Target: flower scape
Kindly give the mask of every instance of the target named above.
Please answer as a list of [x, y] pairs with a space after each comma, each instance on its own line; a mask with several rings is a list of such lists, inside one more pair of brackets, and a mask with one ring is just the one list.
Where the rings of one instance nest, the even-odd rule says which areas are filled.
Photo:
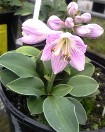
[[27, 106], [32, 116], [44, 113], [45, 118], [48, 123], [55, 131], [60, 132], [79, 132], [79, 125], [85, 125], [87, 118], [85, 110], [80, 102], [85, 98], [87, 98], [93, 95], [97, 92], [99, 85], [92, 77], [93, 73], [94, 73], [95, 67], [91, 62], [91, 60], [85, 56], [87, 46], [82, 39], [84, 37], [91, 38], [89, 39], [94, 39], [102, 35], [104, 31], [103, 28], [96, 24], [90, 24], [91, 17], [91, 13], [85, 13], [81, 14], [78, 8], [77, 3], [71, 2], [67, 7], [68, 16], [65, 20], [61, 20], [58, 16], [53, 15], [48, 18], [47, 24], [46, 24], [38, 19], [28, 19], [22, 24], [23, 36], [20, 40], [26, 44], [34, 44], [39, 43], [44, 40], [46, 40], [46, 44], [41, 51], [37, 48], [30, 46], [23, 46], [19, 48], [14, 51], [10, 51], [0, 56], [0, 64], [4, 67], [0, 74], [2, 84], [8, 89], [23, 96], [27, 96]]

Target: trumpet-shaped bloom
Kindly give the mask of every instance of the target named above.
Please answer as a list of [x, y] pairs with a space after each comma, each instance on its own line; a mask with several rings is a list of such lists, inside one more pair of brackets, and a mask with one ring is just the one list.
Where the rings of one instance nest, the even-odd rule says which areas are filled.
[[22, 31], [23, 37], [19, 39], [24, 43], [29, 44], [33, 44], [38, 43], [46, 39], [49, 33], [50, 34], [52, 31], [46, 24], [39, 20], [30, 19], [26, 20], [22, 25], [22, 27], [23, 33]]
[[68, 17], [67, 17], [65, 21], [65, 26], [69, 28], [70, 28], [74, 27], [74, 23], [72, 18]]
[[53, 15], [50, 17], [49, 18], [47, 22], [47, 24], [51, 29], [55, 30], [59, 30], [63, 28], [65, 27], [63, 26], [65, 26], [63, 21], [58, 17], [54, 15]]
[[52, 68], [55, 75], [56, 74], [60, 72], [65, 68], [68, 63], [70, 63], [73, 67], [79, 71], [80, 71], [84, 70], [85, 62], [85, 57], [84, 53], [86, 52], [86, 47], [87, 47], [84, 43], [80, 37], [70, 34], [72, 33], [66, 32], [67, 33], [59, 32], [49, 35], [46, 41], [46, 45], [43, 51], [41, 58], [41, 60], [46, 61], [50, 60], [51, 59]]
[[102, 35], [104, 31], [102, 27], [97, 24], [88, 24], [84, 26], [77, 26], [79, 27], [75, 28], [76, 34], [78, 34], [80, 36], [90, 38], [96, 38]]
[[67, 7], [68, 14], [71, 16], [73, 16], [77, 14], [78, 10], [78, 6], [76, 2], [70, 2]]

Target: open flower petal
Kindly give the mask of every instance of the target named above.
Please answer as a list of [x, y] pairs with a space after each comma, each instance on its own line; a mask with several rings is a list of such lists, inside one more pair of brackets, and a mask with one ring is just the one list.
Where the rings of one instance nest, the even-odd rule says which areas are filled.
[[46, 61], [50, 59], [51, 59], [52, 51], [53, 46], [56, 45], [56, 42], [62, 33], [61, 31], [57, 31], [55, 32], [51, 33], [53, 34], [48, 35], [47, 39], [46, 40], [46, 44], [44, 48], [42, 53], [41, 60]]
[[79, 71], [80, 71], [84, 70], [85, 62], [85, 55], [81, 53], [75, 51], [75, 50], [76, 49], [72, 50], [72, 54], [70, 63], [72, 66], [73, 67]]
[[86, 50], [87, 45], [85, 45], [81, 38], [77, 36], [74, 36], [73, 34], [74, 45], [76, 46], [72, 46], [71, 49], [71, 59], [70, 63], [73, 67], [79, 71], [80, 71], [84, 70], [85, 64], [85, 54], [83, 54], [87, 51]]
[[57, 55], [59, 56], [52, 56], [51, 62], [52, 66], [52, 67], [54, 74], [56, 74], [62, 71], [63, 71], [63, 70], [66, 66], [68, 63], [68, 62], [61, 59], [61, 54]]

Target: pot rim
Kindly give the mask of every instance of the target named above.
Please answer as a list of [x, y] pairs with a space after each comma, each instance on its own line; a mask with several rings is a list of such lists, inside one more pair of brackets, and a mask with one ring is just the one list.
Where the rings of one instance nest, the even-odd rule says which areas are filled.
[[[39, 128], [43, 130], [46, 130], [46, 132], [54, 132], [54, 130], [50, 127], [45, 125], [38, 122], [33, 119], [32, 119], [21, 112], [15, 108], [11, 102], [10, 102], [3, 91], [1, 84], [0, 85], [0, 96], [4, 104], [5, 105], [7, 106], [6, 110], [10, 110], [10, 111], [14, 116], [15, 114], [15, 117], [23, 122], [28, 125], [31, 125], [31, 127], [35, 128], [35, 127]], [[102, 57], [98, 55], [93, 53], [94, 52], [87, 51], [86, 53], [86, 57], [87, 55], [92, 61], [92, 63], [101, 68], [102, 68], [102, 69], [105, 74], [105, 58]], [[101, 130], [103, 130], [104, 129], [105, 131], [105, 127], [101, 129], [99, 129], [99, 131], [89, 131], [92, 132], [101, 132]], [[81, 132], [85, 132], [87, 131], [83, 131]], [[96, 60], [98, 61], [95, 61]]]

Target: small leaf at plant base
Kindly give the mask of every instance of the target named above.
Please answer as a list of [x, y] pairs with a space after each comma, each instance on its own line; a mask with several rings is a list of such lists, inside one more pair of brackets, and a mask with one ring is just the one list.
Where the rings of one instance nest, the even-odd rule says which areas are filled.
[[19, 48], [16, 50], [16, 51], [25, 55], [30, 56], [38, 56], [38, 55], [40, 52], [41, 51], [31, 46], [23, 46]]
[[52, 95], [57, 96], [64, 96], [68, 94], [72, 89], [73, 87], [69, 85], [65, 84], [61, 84], [59, 85], [58, 85], [52, 88]]
[[1, 81], [3, 84], [5, 86], [12, 81], [20, 77], [18, 76], [11, 71], [7, 69], [3, 69], [5, 70], [0, 71], [0, 77]]
[[77, 117], [79, 124], [84, 125], [86, 124], [87, 116], [86, 117], [86, 112], [82, 105], [79, 101], [74, 98], [68, 97], [67, 99], [71, 101], [75, 106], [75, 109]]
[[45, 75], [44, 78], [49, 82], [51, 82], [51, 77], [47, 75]]
[[93, 78], [86, 76], [82, 75], [78, 75], [73, 77], [68, 81], [68, 85], [74, 86], [73, 87], [73, 88], [70, 93], [72, 96], [79, 97], [84, 97], [89, 95], [93, 93], [98, 89], [99, 85]]
[[35, 64], [32, 59], [27, 56], [24, 55], [20, 53], [14, 52], [9, 52], [5, 54], [0, 56], [0, 64], [8, 69], [12, 71], [16, 74], [21, 77], [27, 77], [34, 76], [38, 76], [38, 75], [35, 70]]
[[45, 94], [44, 91], [44, 85], [42, 81], [40, 81], [42, 80], [36, 77], [29, 77], [27, 78], [20, 78], [12, 82], [7, 85], [11, 90], [19, 94], [26, 95], [34, 95], [38, 97], [41, 95]]
[[45, 101], [40, 98], [38, 98], [34, 96], [33, 96], [29, 98], [28, 97], [27, 104], [28, 108], [32, 116], [33, 115], [38, 114], [43, 112], [42, 105], [43, 107], [43, 101]]
[[79, 126], [77, 118], [75, 112], [75, 108], [73, 104], [67, 99], [64, 97], [52, 97], [54, 96], [46, 98], [43, 104], [43, 110], [45, 117], [50, 125], [53, 129], [59, 132], [79, 132]]

